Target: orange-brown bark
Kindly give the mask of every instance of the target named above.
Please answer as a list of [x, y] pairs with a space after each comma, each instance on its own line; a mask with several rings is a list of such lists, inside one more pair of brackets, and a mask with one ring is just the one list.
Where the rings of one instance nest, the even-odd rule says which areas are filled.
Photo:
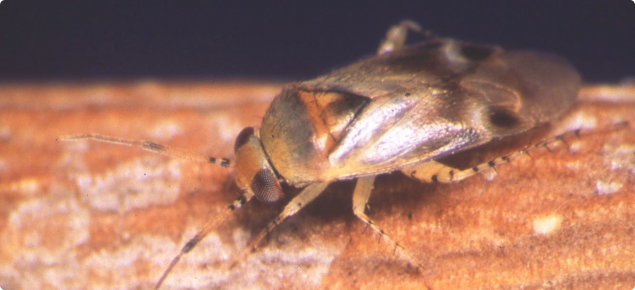
[[[532, 156], [498, 166], [498, 174], [486, 173], [455, 184], [444, 185], [424, 184], [397, 174], [379, 177], [370, 201], [370, 217], [426, 265], [419, 273], [372, 234], [351, 212], [352, 181], [332, 185], [313, 204], [278, 227], [258, 250], [229, 270], [226, 265], [229, 258], [241, 252], [251, 237], [279, 212], [281, 206], [267, 206], [254, 201], [244, 207], [181, 260], [164, 284], [165, 289], [217, 288], [306, 289], [421, 289], [424, 280], [435, 289], [630, 289], [635, 285], [635, 87], [584, 87], [579, 104], [554, 126], [554, 132], [605, 126], [628, 119], [632, 126], [622, 130], [597, 130], [552, 149], [533, 151]], [[137, 149], [94, 142], [57, 142], [58, 135], [92, 133], [148, 140], [211, 156], [232, 157], [234, 137], [244, 126], [256, 126], [280, 86], [250, 83], [165, 83], [147, 82], [127, 84], [45, 84], [4, 85], [0, 87], [0, 284], [3, 289], [146, 289], [152, 287], [174, 255], [207, 219], [217, 214], [239, 195], [229, 181], [232, 173], [217, 166], [176, 160]]]

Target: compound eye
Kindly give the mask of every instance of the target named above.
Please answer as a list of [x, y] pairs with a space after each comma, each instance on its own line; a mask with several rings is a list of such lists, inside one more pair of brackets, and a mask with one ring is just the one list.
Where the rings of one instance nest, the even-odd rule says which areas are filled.
[[253, 193], [256, 198], [262, 202], [268, 203], [272, 203], [277, 201], [283, 198], [284, 194], [280, 185], [276, 177], [270, 170], [266, 169], [262, 169], [257, 172], [252, 181], [250, 186]]
[[238, 135], [235, 142], [234, 147], [235, 152], [245, 144], [247, 143], [250, 137], [254, 135], [254, 128], [252, 127], [247, 127], [242, 130]]

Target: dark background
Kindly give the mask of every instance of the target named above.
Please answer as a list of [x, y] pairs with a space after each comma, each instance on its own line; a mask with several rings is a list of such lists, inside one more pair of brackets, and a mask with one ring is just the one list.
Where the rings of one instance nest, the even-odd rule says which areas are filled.
[[68, 80], [121, 80], [145, 78], [168, 79], [198, 79], [243, 78], [299, 80], [315, 76], [373, 53], [388, 27], [407, 17], [440, 35], [477, 42], [499, 44], [505, 47], [532, 49], [554, 52], [570, 60], [580, 71], [586, 80], [616, 82], [635, 75], [635, 4], [632, 0], [458, 1], [263, 1], [177, 1], [5, 0], [0, 3], [0, 82]]

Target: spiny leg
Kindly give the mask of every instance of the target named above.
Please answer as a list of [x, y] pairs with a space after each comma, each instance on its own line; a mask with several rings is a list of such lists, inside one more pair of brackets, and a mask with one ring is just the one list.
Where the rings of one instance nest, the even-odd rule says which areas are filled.
[[[358, 179], [353, 195], [353, 204], [352, 208], [355, 215], [369, 227], [379, 234], [380, 238], [389, 243], [392, 248], [393, 246], [393, 254], [398, 252], [402, 255], [412, 264], [418, 269], [422, 267], [420, 262], [419, 262], [402, 246], [392, 240], [390, 236], [375, 223], [365, 214], [365, 210], [372, 191], [374, 186], [373, 185], [375, 178], [376, 177], [373, 176], [369, 177], [363, 177]], [[424, 275], [423, 281], [427, 289], [431, 289]]]
[[230, 268], [234, 266], [253, 250], [255, 250], [264, 237], [268, 235], [273, 229], [284, 221], [288, 217], [293, 215], [307, 205], [323, 192], [329, 183], [315, 183], [309, 185], [304, 189], [286, 205], [282, 212], [266, 226], [266, 228], [262, 230], [236, 258], [230, 265]]
[[414, 260], [412, 255], [407, 252], [404, 247], [393, 241], [390, 236], [375, 223], [365, 214], [365, 210], [373, 188], [375, 177], [371, 176], [372, 177], [363, 177], [358, 179], [353, 195], [353, 204], [352, 208], [355, 215], [369, 227], [379, 234], [380, 238], [388, 242], [394, 250], [394, 252], [398, 252], [406, 257], [410, 262], [414, 262], [415, 266], [419, 268], [419, 263]]
[[386, 34], [385, 38], [380, 45], [377, 51], [377, 55], [381, 55], [386, 53], [390, 53], [394, 51], [399, 50], [404, 47], [407, 36], [408, 30], [421, 34], [426, 37], [431, 35], [431, 31], [423, 30], [416, 22], [409, 20], [404, 20], [398, 24], [391, 27]]
[[579, 136], [579, 130], [565, 133], [542, 141], [524, 148], [520, 150], [507, 155], [495, 158], [487, 162], [481, 163], [470, 168], [461, 170], [438, 162], [433, 160], [411, 167], [403, 169], [404, 174], [428, 183], [448, 183], [457, 182], [490, 169], [496, 171], [496, 166], [513, 160], [524, 155], [531, 157], [530, 152], [540, 148], [545, 148], [551, 150], [548, 146], [557, 142], [563, 142], [565, 137], [569, 135]]
[[108, 136], [97, 134], [83, 134], [79, 135], [60, 136], [59, 141], [72, 141], [88, 139], [108, 143], [128, 146], [137, 147], [152, 152], [169, 156], [201, 162], [216, 164], [223, 167], [230, 167], [230, 161], [224, 158], [206, 157], [201, 155], [181, 150], [168, 147], [151, 141], [137, 140], [133, 140]]
[[[551, 145], [561, 142], [567, 146], [570, 146], [565, 140], [571, 136], [580, 138], [581, 134], [581, 128], [573, 131], [569, 131], [526, 147], [520, 150], [504, 156], [498, 157], [487, 162], [482, 163], [470, 168], [461, 170], [450, 166], [445, 165], [433, 160], [415, 166], [402, 169], [402, 173], [425, 182], [440, 183], [446, 183], [457, 182], [486, 170], [492, 170], [496, 171], [496, 166], [511, 161], [524, 155], [531, 157], [530, 152], [542, 148], [552, 151]], [[617, 130], [622, 129], [628, 126], [627, 121], [615, 124], [609, 128], [602, 128], [605, 130]]]

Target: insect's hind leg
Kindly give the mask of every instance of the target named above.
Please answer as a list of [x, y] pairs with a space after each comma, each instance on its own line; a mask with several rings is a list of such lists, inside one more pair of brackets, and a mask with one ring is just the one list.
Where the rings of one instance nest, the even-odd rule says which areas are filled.
[[[575, 137], [580, 139], [581, 133], [581, 129], [577, 129], [544, 140], [526, 147], [513, 153], [495, 158], [491, 160], [466, 169], [459, 169], [437, 162], [433, 160], [402, 169], [402, 172], [408, 176], [415, 178], [424, 182], [433, 183], [449, 183], [456, 182], [488, 170], [492, 170], [496, 171], [496, 166], [508, 162], [525, 155], [531, 157], [530, 152], [543, 148], [549, 151], [558, 143], [568, 146], [567, 139]], [[629, 127], [629, 122], [621, 122], [606, 128], [594, 129], [591, 131], [617, 130]]]
[[427, 183], [448, 183], [457, 182], [477, 174], [490, 170], [496, 171], [496, 166], [510, 161], [524, 155], [531, 156], [529, 152], [541, 148], [545, 148], [550, 151], [549, 145], [559, 141], [565, 143], [564, 136], [570, 133], [579, 134], [577, 132], [569, 132], [543, 141], [524, 148], [523, 149], [507, 155], [501, 156], [466, 169], [459, 169], [433, 160], [400, 170], [408, 176]]
[[352, 208], [355, 215], [369, 227], [379, 234], [379, 238], [388, 242], [393, 248], [394, 252], [398, 252], [406, 257], [410, 263], [414, 264], [417, 268], [420, 267], [420, 263], [415, 260], [412, 255], [407, 252], [405, 248], [392, 240], [390, 236], [375, 223], [364, 213], [373, 188], [375, 177], [372, 177], [363, 177], [358, 179], [353, 195], [353, 204]]
[[377, 51], [377, 55], [380, 55], [402, 49], [405, 45], [407, 37], [408, 31], [412, 31], [420, 34], [427, 37], [432, 34], [430, 31], [424, 30], [415, 22], [410, 20], [403, 20], [398, 24], [391, 27], [387, 32], [385, 38], [380, 45]]

